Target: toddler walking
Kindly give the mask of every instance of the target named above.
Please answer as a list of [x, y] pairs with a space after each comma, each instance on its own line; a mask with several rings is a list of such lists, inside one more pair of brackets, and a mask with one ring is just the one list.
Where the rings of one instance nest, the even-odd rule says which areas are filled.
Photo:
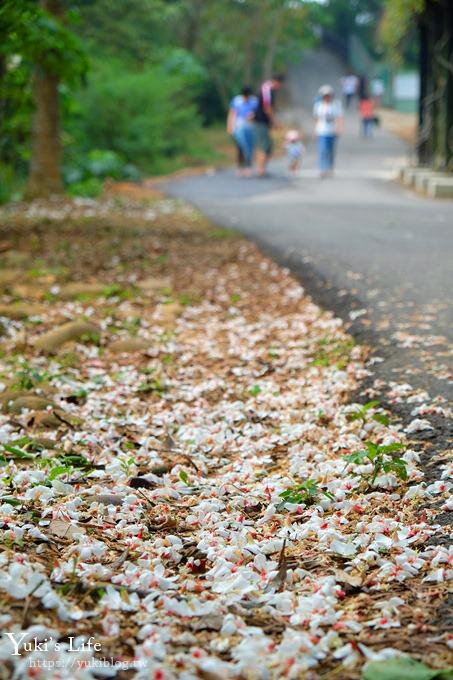
[[288, 131], [285, 137], [285, 147], [287, 154], [289, 163], [288, 172], [291, 177], [295, 177], [300, 169], [303, 156], [305, 153], [305, 147], [300, 138], [300, 133], [295, 129]]

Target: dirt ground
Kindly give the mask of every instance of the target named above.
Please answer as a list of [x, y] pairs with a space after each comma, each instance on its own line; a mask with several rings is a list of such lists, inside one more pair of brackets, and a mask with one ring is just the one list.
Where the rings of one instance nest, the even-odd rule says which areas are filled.
[[[4, 208], [0, 214], [0, 372], [2, 413], [0, 417], [0, 593], [2, 628], [27, 640], [37, 637], [48, 645], [14, 657], [4, 640], [0, 648], [0, 678], [96, 677], [96, 660], [104, 659], [109, 677], [169, 679], [359, 678], [368, 663], [367, 680], [377, 678], [372, 668], [394, 662], [401, 652], [438, 669], [446, 666], [451, 658], [445, 612], [451, 558], [436, 519], [449, 508], [451, 462], [446, 456], [437, 462], [438, 475], [425, 481], [416, 434], [426, 426], [421, 415], [405, 433], [397, 417], [363, 395], [361, 388], [370, 373], [369, 348], [356, 345], [336, 317], [314, 305], [294, 278], [233, 231], [216, 228], [187, 204], [124, 185], [99, 200], [57, 201]], [[93, 637], [101, 647], [94, 652], [85, 643]]]
[[384, 128], [385, 129], [406, 141], [410, 146], [415, 146], [417, 135], [417, 118], [416, 114], [400, 112], [392, 109], [380, 108], [377, 113], [381, 119], [381, 123]]

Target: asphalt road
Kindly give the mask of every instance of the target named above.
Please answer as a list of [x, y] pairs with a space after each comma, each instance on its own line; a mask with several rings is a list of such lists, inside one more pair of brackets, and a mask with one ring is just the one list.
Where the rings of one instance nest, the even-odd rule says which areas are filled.
[[377, 130], [373, 140], [359, 138], [359, 122], [355, 112], [347, 112], [344, 132], [339, 145], [335, 178], [319, 180], [310, 116], [304, 112], [318, 85], [326, 80], [337, 84], [341, 69], [330, 55], [311, 53], [303, 64], [291, 70], [289, 86], [289, 106], [281, 117], [287, 122], [303, 126], [306, 132], [308, 151], [299, 179], [288, 179], [285, 158], [276, 158], [270, 165], [271, 177], [264, 179], [241, 179], [230, 169], [207, 175], [173, 180], [165, 185], [165, 190], [194, 204], [219, 225], [236, 228], [255, 241], [278, 261], [289, 266], [315, 300], [338, 314], [351, 324], [351, 331], [360, 339], [373, 345], [377, 354], [386, 360], [375, 374], [387, 381], [405, 379], [415, 386], [427, 388], [432, 396], [449, 394], [446, 376], [447, 340], [451, 335], [451, 266], [453, 247], [453, 202], [427, 199], [401, 187], [394, 177], [409, 155], [402, 141], [382, 130]]

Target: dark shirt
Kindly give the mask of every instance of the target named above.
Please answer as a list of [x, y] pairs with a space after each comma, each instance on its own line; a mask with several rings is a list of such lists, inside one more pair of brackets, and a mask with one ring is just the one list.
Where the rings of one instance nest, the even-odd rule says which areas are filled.
[[265, 81], [262, 85], [260, 89], [258, 100], [258, 105], [257, 109], [255, 113], [255, 122], [263, 123], [270, 127], [271, 124], [271, 120], [268, 114], [265, 109], [265, 106], [269, 106], [269, 105], [273, 108], [274, 105], [275, 93], [270, 81]]

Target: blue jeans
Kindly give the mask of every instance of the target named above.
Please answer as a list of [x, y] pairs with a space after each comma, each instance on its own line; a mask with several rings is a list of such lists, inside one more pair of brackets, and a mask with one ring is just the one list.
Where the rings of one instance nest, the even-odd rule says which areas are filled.
[[370, 118], [364, 118], [366, 119], [362, 119], [362, 133], [364, 137], [372, 137], [373, 135], [374, 119]]
[[319, 163], [320, 171], [325, 172], [333, 169], [335, 158], [336, 135], [319, 135], [318, 138]]
[[246, 167], [251, 167], [253, 162], [253, 157], [256, 140], [254, 125], [250, 123], [236, 125], [233, 136], [242, 152], [244, 159], [244, 163]]

